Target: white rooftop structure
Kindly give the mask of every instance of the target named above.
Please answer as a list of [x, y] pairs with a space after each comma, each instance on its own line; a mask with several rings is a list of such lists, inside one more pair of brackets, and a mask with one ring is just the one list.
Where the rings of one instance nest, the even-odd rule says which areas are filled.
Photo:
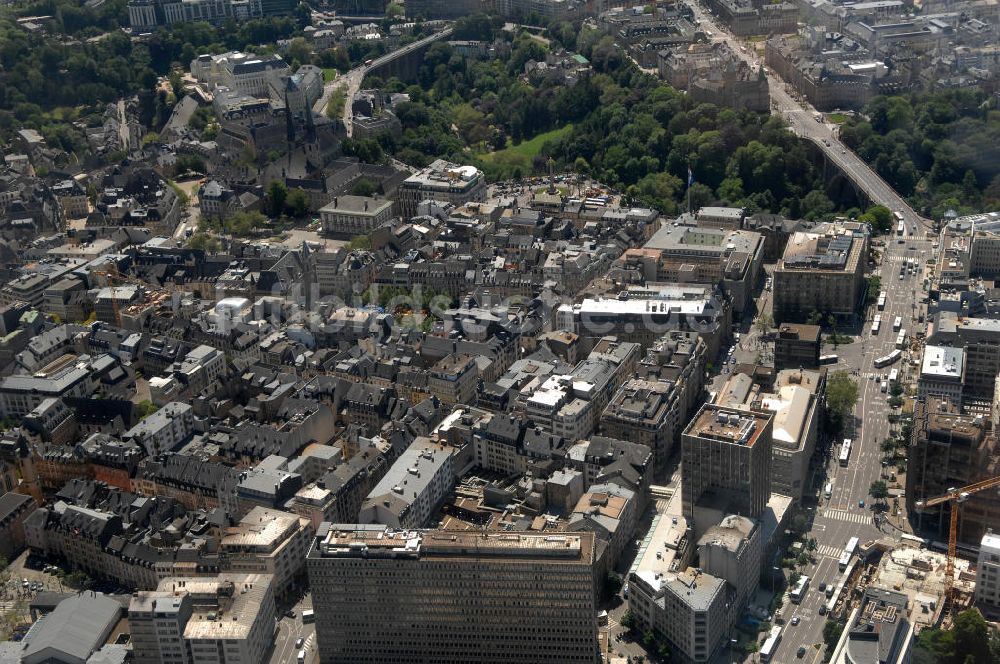
[[928, 376], [961, 379], [964, 363], [964, 349], [956, 347], [927, 345], [925, 349], [921, 371], [921, 376]]

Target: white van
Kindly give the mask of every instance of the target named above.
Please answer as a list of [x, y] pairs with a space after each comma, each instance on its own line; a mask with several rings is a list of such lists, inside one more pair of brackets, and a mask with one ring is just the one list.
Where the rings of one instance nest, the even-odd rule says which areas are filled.
[[830, 499], [832, 495], [832, 482], [828, 482], [825, 487], [824, 494], [824, 495], [826, 499]]

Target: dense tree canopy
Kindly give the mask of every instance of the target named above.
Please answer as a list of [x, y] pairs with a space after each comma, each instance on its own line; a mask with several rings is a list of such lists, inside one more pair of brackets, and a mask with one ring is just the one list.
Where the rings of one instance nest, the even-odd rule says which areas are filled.
[[922, 212], [936, 219], [950, 208], [962, 213], [1000, 207], [1000, 112], [991, 109], [983, 94], [970, 88], [931, 92], [917, 92], [902, 96], [877, 97], [867, 107], [864, 114], [850, 120], [842, 127], [841, 138], [904, 196], [908, 197]]
[[917, 638], [912, 657], [913, 664], [1000, 664], [1000, 636], [995, 628], [991, 627], [976, 608], [961, 612], [957, 615], [951, 628], [946, 630], [937, 628], [924, 629]]
[[[410, 95], [410, 101], [395, 108], [404, 130], [401, 138], [380, 138], [384, 149], [405, 162], [423, 165], [438, 157], [479, 164], [492, 180], [547, 171], [550, 157], [558, 169], [587, 173], [623, 192], [634, 203], [654, 207], [668, 214], [679, 212], [688, 202], [687, 171], [691, 167], [695, 181], [690, 190], [691, 207], [716, 203], [739, 205], [754, 211], [772, 211], [810, 219], [823, 218], [855, 201], [831, 199], [806, 145], [789, 132], [780, 118], [697, 103], [622, 59], [611, 38], [594, 30], [575, 31], [560, 23], [548, 29], [549, 46], [524, 33], [513, 40], [510, 59], [467, 60], [443, 42], [429, 48], [416, 85], [407, 86], [395, 79], [368, 82]], [[531, 83], [523, 75], [525, 62], [544, 59], [547, 50], [560, 46], [575, 47], [592, 63], [594, 72], [571, 84], [545, 81]], [[529, 161], [505, 160], [507, 149], [549, 132], [554, 135], [529, 153]], [[467, 34], [492, 34], [496, 27], [487, 20], [471, 17], [462, 24]]]

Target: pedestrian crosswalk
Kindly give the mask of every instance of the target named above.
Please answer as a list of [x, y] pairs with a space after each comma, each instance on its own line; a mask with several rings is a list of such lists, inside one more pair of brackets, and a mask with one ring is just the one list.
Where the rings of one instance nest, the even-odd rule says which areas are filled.
[[817, 551], [820, 555], [833, 558], [839, 558], [841, 554], [841, 550], [836, 547], [828, 545], [817, 545]]
[[851, 512], [843, 510], [832, 509], [828, 509], [821, 515], [827, 518], [842, 521], [861, 524], [872, 523], [872, 515], [867, 512]]

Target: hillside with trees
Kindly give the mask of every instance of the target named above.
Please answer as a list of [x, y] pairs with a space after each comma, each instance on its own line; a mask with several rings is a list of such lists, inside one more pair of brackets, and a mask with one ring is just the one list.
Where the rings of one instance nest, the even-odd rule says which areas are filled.
[[875, 98], [860, 116], [848, 120], [841, 130], [842, 140], [923, 213], [933, 219], [939, 219], [950, 208], [962, 214], [1000, 208], [1000, 114], [983, 94], [973, 90], [947, 90]]
[[[492, 180], [546, 173], [551, 158], [557, 170], [585, 173], [627, 194], [632, 201], [673, 215], [687, 206], [687, 167], [695, 173], [690, 203], [693, 208], [714, 203], [743, 206], [752, 211], [775, 211], [791, 217], [820, 218], [855, 204], [850, 200], [832, 200], [823, 189], [822, 175], [806, 145], [789, 132], [781, 118], [691, 102], [690, 98], [624, 60], [611, 38], [595, 30], [574, 31], [558, 24], [547, 31], [547, 45], [523, 33], [513, 40], [509, 59], [473, 60], [461, 56], [444, 43], [435, 44], [428, 52], [420, 72], [420, 84], [407, 86], [395, 79], [368, 81], [392, 91], [409, 93], [410, 100], [396, 107], [403, 129], [402, 138], [381, 137], [381, 148], [405, 162], [422, 165], [438, 157], [478, 164]], [[594, 69], [571, 86], [544, 82], [534, 87], [521, 76], [526, 61], [544, 59], [546, 50], [561, 46], [583, 54]], [[459, 22], [463, 32], [490, 39], [496, 35], [497, 25], [477, 19], [473, 30]]]

